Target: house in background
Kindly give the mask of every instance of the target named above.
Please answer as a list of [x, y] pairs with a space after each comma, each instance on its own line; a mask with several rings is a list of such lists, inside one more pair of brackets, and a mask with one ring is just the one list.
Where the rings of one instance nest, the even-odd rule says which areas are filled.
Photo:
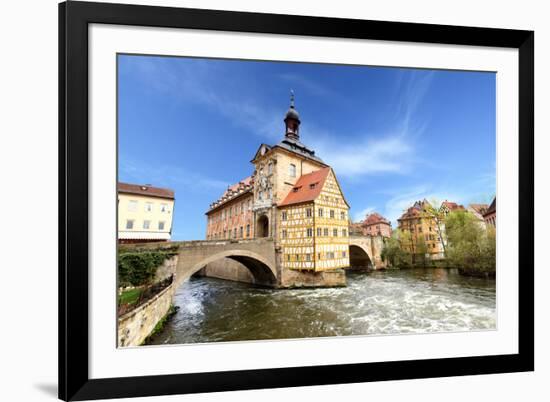
[[444, 201], [443, 201], [440, 207], [440, 211], [446, 216], [451, 212], [455, 211], [464, 210], [465, 210], [464, 206], [458, 204], [454, 202], [451, 202], [446, 200]]
[[[438, 222], [433, 213], [433, 207], [425, 198], [424, 200], [415, 202], [414, 205], [407, 209], [398, 220], [398, 226], [401, 231], [410, 233], [410, 239], [402, 243], [403, 249], [413, 254], [420, 254], [424, 251], [430, 259], [435, 260], [444, 258], [444, 248], [443, 239], [445, 239], [444, 226], [442, 222]], [[449, 208], [448, 204], [445, 208]]]
[[148, 184], [144, 185], [123, 183], [118, 182], [118, 240], [120, 244], [154, 242], [169, 241], [171, 237], [174, 206], [175, 202], [174, 191], [170, 189], [155, 187]]
[[486, 224], [483, 216], [486, 212], [488, 210], [489, 206], [488, 204], [470, 204], [467, 209], [467, 210], [476, 220], [478, 224], [482, 229], [486, 229]]
[[374, 212], [375, 213], [367, 214], [364, 220], [359, 222], [353, 223], [350, 226], [350, 228], [354, 234], [366, 236], [380, 236], [388, 238], [392, 236], [392, 231], [391, 222], [378, 213]]
[[496, 227], [496, 197], [495, 197], [487, 210], [483, 215], [486, 224], [491, 226]]

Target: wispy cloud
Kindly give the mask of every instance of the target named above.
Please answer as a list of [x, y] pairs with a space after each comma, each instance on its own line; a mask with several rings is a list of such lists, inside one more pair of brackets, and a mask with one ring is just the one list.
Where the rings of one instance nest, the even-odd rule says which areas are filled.
[[302, 89], [308, 92], [313, 95], [318, 96], [326, 97], [331, 96], [337, 96], [334, 92], [325, 86], [321, 84], [316, 81], [311, 80], [304, 76], [299, 74], [288, 73], [284, 73], [277, 76], [282, 80], [294, 86], [295, 88]]
[[189, 192], [222, 192], [230, 183], [203, 175], [199, 173], [184, 169], [180, 166], [171, 166], [167, 165], [157, 166], [153, 166], [142, 163], [138, 164], [122, 157], [119, 168], [121, 177], [127, 177], [137, 183], [142, 184], [148, 183], [154, 186], [177, 187], [183, 185]]
[[249, 132], [264, 137], [273, 139], [280, 137], [282, 129], [281, 111], [275, 109], [266, 103], [262, 103], [260, 94], [243, 94], [235, 80], [228, 79], [227, 72], [219, 67], [215, 62], [204, 60], [192, 60], [188, 63], [172, 63], [170, 59], [156, 58], [152, 59], [144, 58], [138, 63], [129, 64], [130, 72], [148, 85], [149, 89], [170, 95], [175, 99], [202, 105], [212, 109], [237, 125], [247, 128]]
[[357, 142], [353, 143], [345, 143], [340, 141], [334, 136], [313, 139], [313, 147], [322, 158], [336, 170], [339, 176], [346, 177], [356, 177], [364, 175], [383, 173], [393, 173], [402, 174], [408, 171], [414, 159], [414, 148], [401, 136], [372, 136], [366, 135]]
[[418, 72], [414, 71], [405, 76], [399, 75], [394, 103], [395, 117], [383, 132], [377, 133], [368, 132], [355, 136], [353, 143], [341, 141], [337, 133], [331, 133], [315, 128], [312, 144], [318, 154], [323, 156], [324, 160], [335, 168], [339, 175], [356, 178], [362, 176], [384, 173], [401, 174], [409, 174], [415, 165], [422, 162], [416, 145], [418, 139], [425, 130], [428, 123], [424, 113], [422, 119], [417, 112], [429, 89], [433, 74], [429, 72]]
[[375, 208], [373, 207], [366, 207], [359, 211], [354, 213], [352, 217], [353, 221], [353, 222], [357, 222], [363, 220], [367, 214], [369, 214], [375, 211]]

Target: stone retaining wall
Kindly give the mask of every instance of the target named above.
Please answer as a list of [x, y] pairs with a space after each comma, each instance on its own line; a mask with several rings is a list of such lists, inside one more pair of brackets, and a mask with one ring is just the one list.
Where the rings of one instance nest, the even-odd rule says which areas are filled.
[[156, 325], [167, 313], [172, 303], [172, 299], [175, 289], [175, 284], [173, 283], [144, 304], [118, 318], [118, 347], [137, 346], [141, 345], [148, 335], [152, 332]]

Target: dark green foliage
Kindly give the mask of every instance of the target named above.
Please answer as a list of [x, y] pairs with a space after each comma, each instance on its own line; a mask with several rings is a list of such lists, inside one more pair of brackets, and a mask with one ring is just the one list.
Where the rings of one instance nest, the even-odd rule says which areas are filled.
[[119, 287], [132, 286], [140, 286], [150, 284], [154, 278], [158, 267], [163, 264], [165, 260], [175, 255], [174, 251], [154, 250], [152, 251], [140, 251], [120, 253], [118, 257], [118, 271]]

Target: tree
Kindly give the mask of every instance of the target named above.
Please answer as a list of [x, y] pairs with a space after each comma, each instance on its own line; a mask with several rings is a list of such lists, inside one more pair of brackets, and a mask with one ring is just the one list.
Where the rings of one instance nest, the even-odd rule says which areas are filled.
[[428, 252], [428, 248], [425, 240], [424, 237], [420, 236], [416, 244], [416, 254], [419, 258], [421, 264], [424, 268], [426, 265], [426, 255]]
[[411, 242], [410, 233], [402, 231], [398, 229], [393, 232], [392, 237], [386, 239], [384, 246], [381, 252], [381, 257], [383, 261], [388, 262], [390, 266], [399, 268], [408, 267], [411, 265], [411, 253], [406, 251], [406, 247], [410, 247]]
[[475, 273], [494, 274], [496, 267], [496, 236], [493, 228], [488, 228], [485, 230], [480, 226], [473, 215], [466, 211], [452, 211], [446, 218], [446, 233], [448, 241], [448, 250], [447, 259], [450, 265], [459, 268], [464, 272]]
[[424, 211], [432, 218], [436, 225], [436, 232], [438, 236], [443, 249], [443, 254], [445, 258], [447, 255], [447, 243], [445, 238], [446, 226], [445, 222], [446, 218], [445, 214], [440, 207], [436, 207], [436, 205], [442, 205], [436, 199], [432, 199], [431, 203], [428, 202], [424, 203]]

